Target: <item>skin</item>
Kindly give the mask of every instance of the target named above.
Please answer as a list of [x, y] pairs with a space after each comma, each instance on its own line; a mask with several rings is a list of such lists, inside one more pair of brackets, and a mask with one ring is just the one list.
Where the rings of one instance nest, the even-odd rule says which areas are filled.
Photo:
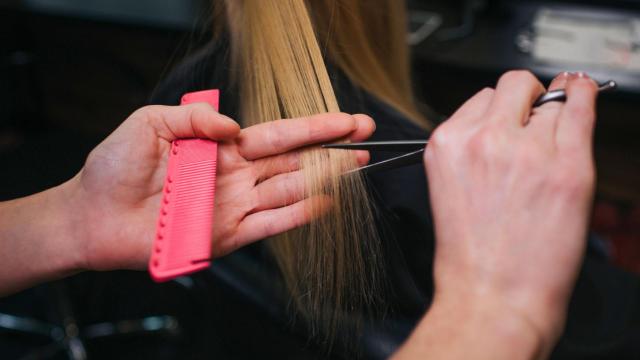
[[451, 119], [439, 127], [432, 136], [424, 158], [431, 194], [437, 240], [435, 262], [436, 291], [433, 305], [407, 342], [396, 355], [396, 359], [424, 358], [445, 359], [534, 359], [547, 357], [563, 329], [568, 301], [584, 254], [589, 211], [592, 201], [595, 179], [592, 155], [592, 136], [595, 118], [596, 84], [582, 74], [563, 74], [553, 81], [549, 90], [566, 88], [568, 96], [566, 103], [551, 103], [532, 110], [531, 105], [545, 90], [538, 80], [528, 72], [509, 72], [499, 80], [496, 89], [485, 89], [464, 104]]
[[[208, 104], [193, 104], [179, 107], [149, 106], [137, 111], [90, 153], [82, 170], [73, 178], [59, 186], [29, 197], [0, 203], [0, 262], [4, 268], [0, 275], [0, 295], [5, 295], [44, 281], [63, 277], [84, 270], [145, 269], [149, 258], [159, 211], [171, 141], [181, 138], [205, 138], [219, 141], [215, 213], [212, 241], [213, 257], [219, 257], [258, 240], [293, 228], [312, 220], [312, 215], [328, 209], [328, 199], [321, 197], [305, 198], [299, 160], [300, 149], [313, 144], [348, 139], [359, 142], [370, 136], [376, 125], [365, 115], [323, 114], [305, 118], [275, 121], [242, 129], [232, 120], [216, 112]], [[368, 153], [357, 152], [358, 164], [368, 163]]]
[[[533, 359], [546, 358], [561, 333], [565, 321], [567, 304], [585, 248], [585, 237], [595, 178], [591, 149], [595, 114], [596, 84], [584, 75], [564, 75], [554, 80], [549, 90], [567, 88], [567, 103], [552, 103], [532, 110], [532, 104], [546, 89], [528, 72], [509, 72], [501, 78], [496, 89], [485, 89], [471, 99], [434, 132], [424, 158], [430, 187], [437, 242], [435, 265], [436, 293], [432, 307], [395, 358], [474, 359]], [[148, 259], [170, 143], [175, 138], [200, 137], [221, 140], [217, 199], [213, 241], [214, 256], [220, 256], [263, 237], [284, 231], [311, 220], [309, 208], [327, 203], [325, 198], [303, 199], [297, 147], [347, 137], [357, 142], [369, 136], [375, 127], [369, 117], [329, 114], [306, 119], [276, 121], [240, 131], [236, 124], [202, 104], [185, 107], [151, 107], [138, 111], [91, 153], [82, 171], [67, 183], [34, 196], [0, 204], [0, 260], [5, 270], [0, 275], [1, 292], [7, 293], [32, 284], [85, 269], [145, 268]], [[368, 155], [359, 153], [359, 163], [367, 163]]]

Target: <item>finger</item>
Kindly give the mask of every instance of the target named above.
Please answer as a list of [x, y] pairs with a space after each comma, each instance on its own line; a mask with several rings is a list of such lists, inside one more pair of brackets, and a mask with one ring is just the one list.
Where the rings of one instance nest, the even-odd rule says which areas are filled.
[[263, 158], [254, 161], [253, 164], [256, 169], [256, 173], [259, 181], [270, 178], [278, 174], [291, 172], [299, 170], [301, 166], [302, 155], [301, 151], [293, 151], [285, 154]]
[[[548, 88], [548, 91], [552, 91], [561, 90], [565, 88], [569, 79], [573, 78], [577, 75], [576, 74], [568, 72], [563, 72], [558, 75], [553, 79]], [[549, 103], [547, 104], [552, 104], [553, 102]]]
[[453, 121], [455, 122], [467, 120], [475, 121], [476, 118], [486, 113], [489, 108], [495, 92], [495, 90], [491, 88], [485, 88], [477, 93], [463, 104], [454, 114], [449, 121]]
[[214, 140], [224, 140], [236, 137], [240, 131], [239, 125], [234, 121], [228, 117], [218, 113], [208, 103], [196, 103], [192, 104], [179, 106], [148, 106], [139, 110], [131, 116], [139, 117], [146, 121], [156, 129], [160, 137], [168, 141], [172, 141], [181, 138], [202, 138]]
[[[299, 170], [301, 167], [302, 151], [292, 151], [284, 154], [262, 158], [253, 161], [258, 179], [259, 182], [279, 174], [291, 172]], [[354, 151], [358, 166], [364, 166], [369, 162], [370, 158], [369, 152], [364, 150]]]
[[[372, 118], [366, 115], [362, 114], [356, 114], [352, 116], [356, 119], [357, 125], [357, 129], [350, 134], [347, 137], [350, 142], [361, 142], [366, 140], [372, 135], [376, 128], [375, 123]], [[356, 161], [358, 166], [363, 166], [369, 163], [370, 157], [369, 151], [363, 150], [355, 150], [351, 153], [355, 155]], [[344, 152], [344, 150], [336, 150], [340, 151]]]
[[[259, 184], [255, 188], [258, 205], [254, 211], [259, 211], [289, 205], [302, 200], [305, 195], [305, 174], [301, 171], [295, 171], [299, 169], [299, 153], [287, 154], [275, 157], [268, 163], [272, 165], [272, 169], [265, 169]], [[369, 159], [368, 152], [364, 152], [365, 157], [361, 156], [357, 156], [358, 166], [363, 166], [367, 164]], [[289, 160], [291, 164], [288, 168], [278, 166], [286, 161], [278, 158], [285, 158], [292, 155], [297, 155], [295, 160], [293, 158]], [[294, 169], [296, 160], [298, 161], [298, 167]]]
[[366, 115], [360, 114], [356, 114], [352, 116], [356, 119], [357, 128], [352, 133], [348, 135], [348, 139], [353, 142], [359, 142], [363, 141], [367, 139], [372, 135], [376, 128], [375, 123], [372, 118]]
[[252, 211], [254, 212], [277, 208], [293, 204], [303, 199], [305, 195], [305, 177], [302, 171], [287, 173], [277, 175], [266, 180], [257, 185], [255, 189], [257, 207]]
[[364, 166], [368, 164], [370, 160], [370, 155], [369, 151], [363, 150], [357, 150], [359, 151], [355, 151], [356, 159], [358, 166]]
[[237, 139], [240, 154], [246, 159], [251, 160], [283, 153], [301, 147], [342, 138], [357, 130], [358, 124], [354, 116], [342, 113], [327, 113], [302, 118], [278, 120], [253, 126], [243, 129]]
[[502, 76], [498, 82], [494, 96], [488, 112], [490, 115], [488, 118], [497, 123], [519, 126], [523, 126], [528, 120], [531, 113], [533, 103], [546, 91], [543, 86], [534, 75], [527, 71], [511, 71]]
[[[555, 133], [557, 126], [558, 117], [564, 104], [565, 103], [553, 101], [542, 105], [533, 109], [530, 120], [526, 125], [527, 132], [537, 137], [546, 144], [555, 143]], [[548, 91], [553, 91], [565, 89], [567, 83], [575, 74], [564, 72], [554, 78], [550, 84]]]
[[[547, 91], [553, 91], [562, 90], [565, 88], [568, 81], [577, 75], [572, 73], [567, 72], [563, 72], [554, 78], [550, 84]], [[558, 101], [552, 101], [544, 104], [534, 109], [534, 113], [547, 114], [552, 114], [559, 115], [559, 111], [564, 104]]]
[[239, 247], [247, 245], [256, 241], [288, 231], [308, 223], [322, 215], [328, 211], [332, 202], [328, 196], [315, 196], [285, 207], [257, 212], [246, 217], [238, 226], [237, 237], [234, 242]]
[[563, 107], [559, 117], [556, 138], [557, 144], [559, 149], [591, 149], [591, 145], [596, 115], [597, 84], [585, 75], [581, 76], [571, 80], [566, 84], [567, 100]]

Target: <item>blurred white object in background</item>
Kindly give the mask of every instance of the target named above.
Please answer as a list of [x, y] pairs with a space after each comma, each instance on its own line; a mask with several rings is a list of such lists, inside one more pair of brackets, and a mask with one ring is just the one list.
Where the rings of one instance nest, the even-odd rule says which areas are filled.
[[561, 63], [580, 66], [599, 67], [622, 69], [633, 72], [640, 72], [640, 18], [632, 15], [608, 14], [582, 11], [542, 8], [537, 13], [532, 25], [533, 29], [530, 52], [536, 60], [552, 63]]

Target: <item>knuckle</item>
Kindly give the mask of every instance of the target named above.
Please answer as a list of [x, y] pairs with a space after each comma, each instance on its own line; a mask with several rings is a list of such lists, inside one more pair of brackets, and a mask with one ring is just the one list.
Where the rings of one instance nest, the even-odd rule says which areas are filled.
[[487, 127], [491, 127], [493, 131], [498, 130], [496, 125], [494, 124], [504, 124], [510, 121], [509, 120], [510, 115], [506, 113], [500, 109], [494, 109], [496, 110], [491, 110], [487, 116], [490, 124], [492, 124]]
[[299, 169], [301, 165], [301, 155], [300, 151], [296, 151], [296, 152], [291, 153], [286, 156], [285, 160], [287, 168], [289, 171], [293, 171]]
[[368, 122], [375, 124], [375, 122], [373, 118], [369, 115], [365, 114], [361, 114], [359, 113], [352, 116], [356, 118], [357, 120], [358, 118]]
[[159, 112], [167, 108], [167, 106], [159, 105], [147, 105], [142, 107], [137, 111], [144, 112]]
[[513, 153], [514, 149], [510, 148], [512, 144], [503, 132], [499, 131], [495, 125], [489, 125], [480, 130], [469, 139], [466, 150], [476, 157], [478, 156], [496, 161], [503, 161], [506, 159], [513, 157]]
[[564, 166], [562, 169], [557, 171], [555, 175], [551, 179], [551, 183], [554, 193], [572, 202], [584, 199], [590, 195], [594, 187], [595, 181], [595, 172], [592, 167], [580, 166]]
[[513, 70], [504, 74], [501, 79], [510, 82], [538, 82], [537, 78], [530, 71], [526, 70]]
[[581, 91], [594, 93], [597, 92], [597, 86], [596, 82], [590, 79], [586, 78], [577, 78], [570, 83], [569, 86], [574, 89], [580, 89]]
[[435, 156], [433, 148], [430, 145], [426, 147], [423, 157], [423, 162], [428, 165], [429, 164], [433, 163], [435, 160]]
[[355, 120], [355, 127], [359, 129], [361, 125], [365, 127], [367, 130], [371, 131], [375, 131], [376, 125], [375, 121], [371, 116], [363, 114], [356, 114], [352, 116]]
[[198, 102], [190, 104], [196, 109], [198, 109], [202, 111], [215, 111], [212, 105], [211, 105], [207, 102]]
[[287, 135], [285, 127], [279, 125], [277, 121], [270, 121], [266, 133], [267, 143], [271, 150], [275, 152], [282, 148], [284, 144], [284, 140]]
[[357, 121], [355, 117], [349, 114], [342, 112], [337, 113], [332, 113], [330, 119], [333, 120], [325, 125], [330, 126], [334, 126], [335, 122], [338, 122], [340, 125], [345, 127], [348, 131], [352, 131], [356, 129], [358, 125]]
[[255, 185], [259, 184], [267, 178], [267, 170], [270, 166], [270, 160], [262, 160], [258, 161], [254, 161], [253, 164], [250, 168], [250, 172], [249, 174], [251, 179], [253, 179]]
[[141, 118], [149, 117], [152, 116], [157, 117], [165, 108], [164, 106], [156, 105], [149, 105], [142, 107], [135, 111], [133, 114], [138, 116]]
[[449, 122], [445, 122], [436, 128], [433, 132], [429, 140], [429, 144], [428, 148], [435, 148], [435, 149], [444, 147], [448, 145], [451, 141], [450, 139], [453, 134], [455, 134], [452, 127]]
[[207, 116], [208, 115], [212, 112], [214, 112], [214, 109], [207, 103], [194, 103], [189, 105], [190, 117], [194, 118], [199, 117]]
[[160, 124], [164, 123], [164, 113], [167, 107], [155, 105], [149, 105], [151, 106], [146, 106], [136, 111], [131, 117], [132, 118], [137, 120], [151, 125], [156, 124]]
[[284, 177], [281, 182], [280, 180], [277, 185], [278, 189], [277, 190], [280, 194], [284, 195], [284, 199], [285, 205], [289, 205], [293, 203], [296, 199], [296, 192], [294, 188], [295, 184], [295, 178], [292, 174], [288, 173]]
[[490, 87], [484, 87], [480, 92], [479, 90], [478, 95], [485, 97], [487, 97], [492, 95], [495, 93], [495, 89], [494, 89]]
[[492, 155], [495, 151], [496, 142], [494, 141], [496, 136], [489, 128], [483, 128], [483, 129], [474, 134], [467, 142], [467, 150], [469, 153], [481, 155]]
[[595, 118], [595, 109], [589, 106], [577, 106], [573, 108], [572, 108], [570, 112], [570, 116], [577, 119], [581, 121], [587, 121]]

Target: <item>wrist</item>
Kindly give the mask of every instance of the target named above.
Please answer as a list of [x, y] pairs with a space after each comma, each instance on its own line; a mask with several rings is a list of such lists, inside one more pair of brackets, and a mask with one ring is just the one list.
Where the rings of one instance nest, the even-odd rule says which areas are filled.
[[0, 274], [0, 296], [15, 292], [42, 282], [62, 278], [82, 270], [82, 249], [78, 248], [73, 224], [69, 212], [72, 207], [67, 192], [72, 189], [68, 183], [61, 185], [31, 196], [6, 202], [0, 204], [0, 262], [3, 266], [3, 270]]
[[[547, 358], [558, 340], [564, 325], [564, 308], [559, 309], [556, 302], [550, 301], [539, 294], [533, 295], [510, 296], [506, 294], [496, 294], [489, 292], [471, 292], [458, 297], [457, 302], [448, 298], [445, 300], [451, 305], [442, 307], [443, 311], [451, 311], [451, 306], [463, 308], [462, 312], [467, 314], [478, 329], [485, 329], [481, 333], [493, 339], [519, 345], [515, 347], [516, 351], [510, 358], [521, 358], [532, 359]], [[500, 334], [500, 336], [494, 336], [490, 334]], [[441, 305], [439, 300], [437, 305]]]
[[50, 210], [57, 215], [59, 220], [58, 237], [60, 245], [65, 251], [63, 268], [68, 273], [74, 273], [89, 269], [87, 258], [87, 251], [88, 231], [86, 231], [87, 222], [84, 216], [86, 209], [84, 209], [84, 203], [81, 198], [82, 194], [79, 178], [79, 176], [76, 176], [66, 182], [50, 190], [52, 199], [51, 203], [56, 205]]
[[464, 359], [468, 358], [483, 359], [540, 359], [549, 353], [551, 347], [539, 329], [526, 317], [495, 299], [465, 297], [445, 298], [437, 296], [431, 307], [399, 354], [403, 355], [398, 358], [413, 358], [420, 357], [431, 358]]
[[466, 336], [474, 337], [479, 345], [486, 349], [494, 351], [498, 354], [505, 354], [502, 356], [493, 358], [526, 359], [537, 359], [546, 352], [547, 342], [543, 333], [529, 317], [499, 299], [488, 297], [478, 297], [476, 298], [460, 298], [456, 301], [450, 301], [446, 304], [436, 303], [434, 307], [435, 316], [445, 316], [455, 311], [459, 312], [469, 324]]

